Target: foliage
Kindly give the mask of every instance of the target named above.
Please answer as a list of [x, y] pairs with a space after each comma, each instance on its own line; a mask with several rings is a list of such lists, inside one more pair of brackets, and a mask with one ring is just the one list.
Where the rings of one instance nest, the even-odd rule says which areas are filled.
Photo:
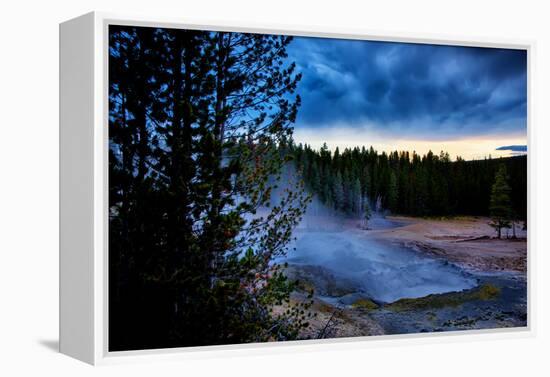
[[298, 179], [284, 189], [276, 187], [283, 170], [292, 156], [284, 151], [292, 136], [292, 126], [301, 100], [294, 92], [301, 76], [295, 72], [295, 65], [286, 61], [286, 49], [292, 38], [281, 36], [119, 26], [110, 26], [109, 87], [109, 332], [110, 350], [189, 346], [295, 339], [306, 322], [307, 303], [291, 305], [286, 313], [276, 314], [270, 309], [287, 301], [294, 287], [273, 259], [286, 253], [293, 229], [300, 220], [309, 199]]
[[505, 165], [500, 165], [495, 177], [495, 181], [493, 185], [492, 184], [490, 203], [491, 226], [494, 227], [497, 232], [499, 238], [501, 238], [501, 234], [502, 228], [506, 228], [510, 227], [513, 212], [512, 211], [512, 205], [510, 197], [511, 189], [508, 183], [508, 177]]
[[400, 214], [420, 216], [489, 215], [492, 179], [500, 165], [505, 165], [510, 175], [510, 197], [512, 209], [518, 220], [526, 220], [527, 196], [527, 156], [521, 156], [506, 158], [466, 161], [458, 157], [454, 162], [444, 151], [437, 155], [430, 152], [423, 156], [414, 153], [404, 152], [379, 153], [372, 148], [359, 147], [347, 148], [342, 152], [337, 147], [332, 154], [325, 145], [318, 150], [313, 150], [309, 145], [292, 145], [297, 168], [303, 176], [308, 190], [317, 196], [321, 202], [334, 209], [348, 215], [364, 217], [368, 208], [387, 210]]

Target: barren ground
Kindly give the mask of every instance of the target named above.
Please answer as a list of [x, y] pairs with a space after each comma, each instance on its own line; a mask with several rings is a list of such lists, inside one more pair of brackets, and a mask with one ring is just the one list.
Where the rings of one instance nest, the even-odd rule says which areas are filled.
[[388, 219], [396, 221], [402, 221], [408, 224], [401, 227], [390, 229], [373, 230], [369, 231], [373, 237], [384, 239], [439, 257], [444, 258], [465, 268], [484, 271], [515, 271], [525, 273], [527, 267], [526, 263], [527, 251], [526, 231], [518, 224], [516, 228], [516, 239], [509, 238], [497, 239], [493, 228], [488, 225], [490, 221], [488, 218], [470, 217], [440, 220], [403, 217], [388, 217]]

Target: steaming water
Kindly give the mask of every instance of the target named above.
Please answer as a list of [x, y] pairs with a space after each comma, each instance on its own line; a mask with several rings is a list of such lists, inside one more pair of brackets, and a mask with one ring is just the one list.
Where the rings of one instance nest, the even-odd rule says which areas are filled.
[[[290, 264], [320, 266], [332, 272], [336, 280], [340, 279], [352, 282], [357, 293], [362, 293], [375, 300], [386, 302], [392, 302], [399, 299], [422, 297], [430, 294], [464, 290], [475, 287], [477, 280], [457, 267], [444, 261], [420, 255], [416, 251], [399, 246], [385, 240], [377, 240], [370, 231], [362, 230], [323, 205], [316, 198], [308, 207], [304, 218], [293, 234], [297, 239], [294, 244], [295, 250], [291, 250], [280, 262], [286, 261]], [[375, 215], [369, 222], [370, 229], [385, 229], [398, 227], [405, 224], [385, 219], [383, 216]], [[295, 170], [289, 166], [283, 180], [289, 188], [294, 177], [291, 173]], [[277, 202], [281, 189], [273, 191], [272, 199]]]
[[[297, 239], [295, 243], [296, 250], [291, 251], [286, 258], [290, 264], [317, 265], [328, 269], [338, 278], [344, 278], [355, 283], [358, 292], [362, 292], [377, 301], [390, 302], [403, 298], [414, 298], [436, 293], [459, 291], [476, 286], [476, 279], [454, 266], [443, 261], [423, 256], [412, 250], [373, 238], [368, 231], [343, 226], [338, 229], [324, 230], [317, 227], [313, 229], [302, 227], [295, 232]], [[389, 223], [384, 225], [393, 227], [398, 225]]]

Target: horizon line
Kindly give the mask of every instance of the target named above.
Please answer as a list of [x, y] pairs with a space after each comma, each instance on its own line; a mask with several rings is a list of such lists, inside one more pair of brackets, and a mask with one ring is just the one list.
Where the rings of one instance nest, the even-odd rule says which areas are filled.
[[[490, 153], [481, 157], [476, 157], [469, 159], [465, 158], [460, 155], [451, 156], [449, 152], [442, 149], [437, 153], [433, 150], [429, 148], [428, 152], [421, 153], [414, 150], [393, 149], [389, 151], [383, 150], [379, 150], [371, 144], [357, 145], [352, 147], [348, 146], [341, 148], [337, 145], [333, 148], [329, 147], [325, 141], [323, 144], [331, 154], [333, 156], [337, 148], [340, 154], [347, 150], [352, 151], [356, 149], [363, 150], [363, 149], [368, 150], [372, 149], [376, 154], [383, 154], [388, 155], [395, 153], [399, 155], [406, 153], [412, 156], [416, 155], [422, 158], [426, 157], [430, 152], [435, 156], [440, 157], [442, 153], [448, 155], [450, 160], [453, 162], [460, 160], [467, 161], [474, 161], [493, 160], [505, 158], [513, 158], [517, 157], [528, 156], [528, 145], [521, 145], [526, 147], [526, 151], [510, 151], [509, 155], [494, 156]], [[293, 143], [297, 146], [302, 145], [302, 147], [306, 147], [316, 152], [320, 151], [323, 147], [313, 147], [311, 143], [303, 142], [297, 142], [293, 140]], [[505, 151], [509, 151], [501, 147], [497, 147], [494, 152]]]

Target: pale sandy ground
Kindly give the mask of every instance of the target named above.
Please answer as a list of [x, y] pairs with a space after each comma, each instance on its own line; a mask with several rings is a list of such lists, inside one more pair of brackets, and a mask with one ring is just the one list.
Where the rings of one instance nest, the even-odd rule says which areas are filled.
[[[395, 216], [387, 219], [401, 221], [409, 224], [398, 228], [369, 231], [372, 236], [401, 244], [438, 257], [442, 257], [454, 263], [466, 268], [484, 271], [515, 271], [525, 273], [526, 269], [527, 245], [526, 232], [520, 228], [522, 224], [518, 224], [516, 228], [517, 239], [497, 239], [495, 230], [489, 226], [490, 218], [468, 217], [441, 220], [400, 217]], [[511, 238], [512, 233], [510, 229], [509, 233]]]

